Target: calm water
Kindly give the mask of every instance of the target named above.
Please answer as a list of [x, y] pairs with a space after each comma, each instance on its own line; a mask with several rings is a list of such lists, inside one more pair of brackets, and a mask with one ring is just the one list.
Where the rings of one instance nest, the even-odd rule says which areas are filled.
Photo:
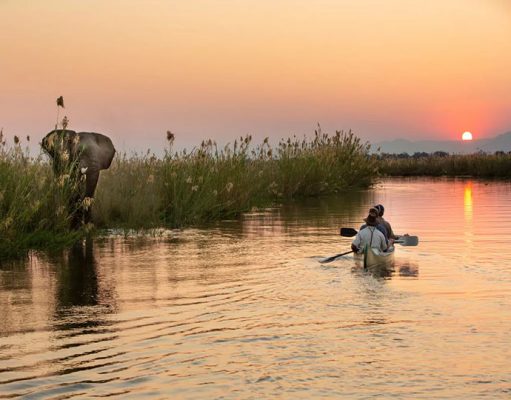
[[[0, 397], [53, 398], [83, 397], [162, 398], [352, 398], [511, 398], [511, 184], [460, 180], [390, 180], [369, 191], [297, 203], [245, 216], [241, 221], [227, 221], [208, 229], [171, 232], [159, 238], [115, 237], [87, 243], [57, 255], [35, 255], [21, 263], [3, 264], [0, 268]], [[339, 226], [358, 228], [370, 205], [382, 202], [395, 231], [420, 236], [419, 247], [398, 247], [393, 272], [379, 276], [361, 271], [351, 256], [323, 266], [315, 259], [349, 250], [350, 240], [337, 235]]]

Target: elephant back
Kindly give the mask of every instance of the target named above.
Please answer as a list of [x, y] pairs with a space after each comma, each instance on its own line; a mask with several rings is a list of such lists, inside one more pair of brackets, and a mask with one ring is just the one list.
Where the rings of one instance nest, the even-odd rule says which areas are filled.
[[115, 154], [115, 149], [110, 138], [102, 134], [91, 132], [79, 132], [80, 141], [79, 141], [82, 152], [80, 158], [85, 159], [87, 164], [93, 164], [100, 169], [108, 169], [110, 166]]

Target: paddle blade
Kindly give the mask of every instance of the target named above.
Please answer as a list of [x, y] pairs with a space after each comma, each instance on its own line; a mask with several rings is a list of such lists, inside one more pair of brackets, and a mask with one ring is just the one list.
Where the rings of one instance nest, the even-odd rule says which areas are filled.
[[351, 228], [341, 228], [340, 231], [340, 235], [344, 237], [352, 237], [356, 235], [357, 233], [357, 231], [355, 229]]
[[329, 263], [333, 261], [337, 258], [337, 256], [334, 256], [330, 257], [319, 260], [320, 263]]
[[399, 239], [394, 242], [403, 246], [417, 246], [419, 242], [419, 240], [417, 236], [400, 236]]

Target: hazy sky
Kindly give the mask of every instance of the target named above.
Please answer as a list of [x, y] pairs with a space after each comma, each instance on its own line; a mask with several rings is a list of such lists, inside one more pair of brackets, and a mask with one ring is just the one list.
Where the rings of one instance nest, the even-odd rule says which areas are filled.
[[511, 131], [511, 0], [493, 0], [160, 0], [0, 0], [0, 125], [7, 135], [29, 135], [40, 140], [56, 124], [56, 97], [64, 95], [66, 109], [59, 115], [67, 115], [72, 129], [110, 134], [119, 150], [157, 149], [165, 146], [165, 131], [170, 130], [176, 134], [177, 145], [191, 147], [207, 137], [224, 142], [249, 133], [258, 138], [311, 134], [319, 121], [324, 131], [351, 129], [365, 140], [375, 141], [397, 138], [428, 139], [457, 139], [465, 129], [472, 131], [475, 139]]

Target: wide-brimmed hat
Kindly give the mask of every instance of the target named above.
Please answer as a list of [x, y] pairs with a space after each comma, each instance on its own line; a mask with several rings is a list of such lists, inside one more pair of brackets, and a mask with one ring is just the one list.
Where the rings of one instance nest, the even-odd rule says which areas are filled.
[[370, 208], [368, 216], [363, 220], [365, 221], [367, 225], [372, 226], [376, 226], [377, 224], [377, 218], [379, 214], [378, 210], [374, 208]]

